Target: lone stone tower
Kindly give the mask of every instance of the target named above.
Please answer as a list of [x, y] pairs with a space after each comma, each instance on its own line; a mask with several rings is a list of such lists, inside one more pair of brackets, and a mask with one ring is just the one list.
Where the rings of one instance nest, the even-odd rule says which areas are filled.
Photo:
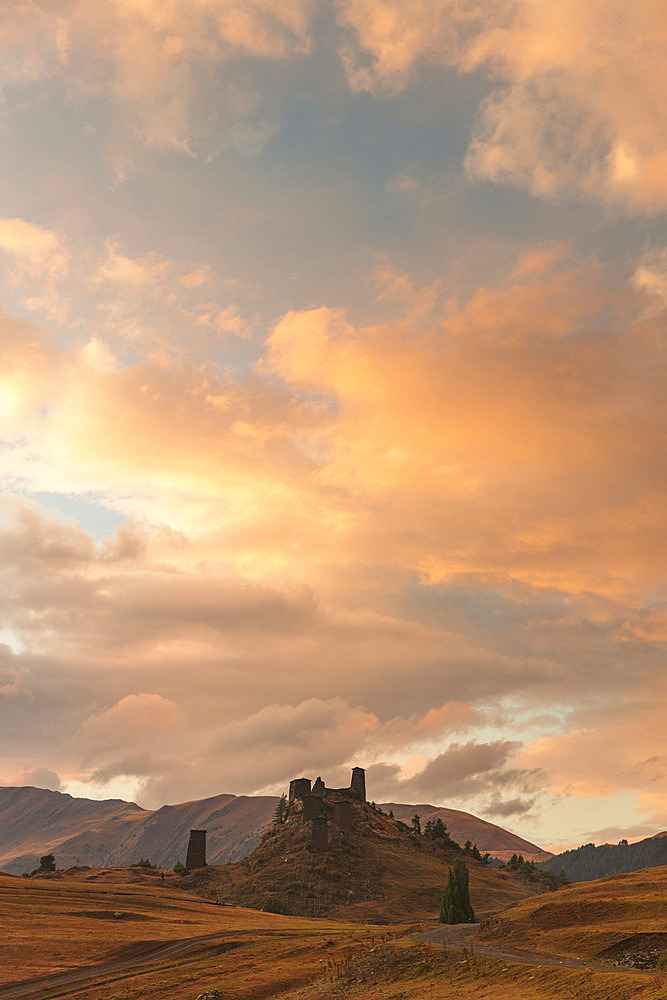
[[289, 798], [288, 800], [290, 805], [295, 802], [297, 798], [303, 799], [304, 796], [310, 794], [311, 790], [311, 779], [305, 778], [292, 779], [290, 782], [289, 791]]
[[201, 868], [207, 866], [206, 857], [206, 830], [191, 829], [190, 836], [187, 852], [186, 863], [185, 867], [190, 870]]
[[357, 766], [352, 769], [351, 789], [356, 792], [362, 802], [366, 802], [365, 770], [362, 768]]

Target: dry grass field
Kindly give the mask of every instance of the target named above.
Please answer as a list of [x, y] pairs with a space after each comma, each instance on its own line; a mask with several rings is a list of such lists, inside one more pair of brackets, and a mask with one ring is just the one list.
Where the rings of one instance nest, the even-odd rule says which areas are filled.
[[506, 943], [531, 950], [576, 958], [592, 959], [611, 946], [618, 947], [625, 941], [639, 940], [641, 935], [664, 936], [664, 953], [667, 953], [667, 865], [641, 871], [573, 885], [556, 893], [522, 900], [486, 922], [481, 933], [483, 940]]
[[665, 1000], [667, 996], [667, 977], [655, 972], [649, 974], [547, 967], [538, 965], [526, 965], [484, 956], [398, 942], [359, 950], [311, 985], [288, 993], [282, 1000], [338, 1000], [342, 997], [358, 1000]]
[[[73, 1000], [124, 1000], [164, 998], [167, 990], [170, 1000], [192, 1000], [205, 989], [219, 989], [238, 999], [275, 996], [313, 979], [334, 958], [354, 944], [371, 941], [373, 928], [269, 914], [233, 907], [215, 905], [172, 888], [170, 879], [162, 880], [120, 871], [108, 882], [91, 872], [89, 882], [81, 878], [51, 877], [27, 879], [0, 875], [0, 997], [19, 995], [35, 1000], [66, 996]], [[81, 983], [36, 984], [19, 994], [12, 984], [73, 970], [91, 974]], [[169, 952], [167, 945], [193, 938], [203, 939]], [[140, 965], [130, 964], [156, 948], [154, 959]], [[121, 881], [123, 874], [139, 880], [127, 885]], [[114, 966], [95, 972], [95, 966]]]
[[[218, 905], [177, 889], [175, 878], [164, 879], [133, 869], [82, 872], [29, 879], [0, 875], [0, 1000], [166, 1000], [193, 1000], [205, 990], [219, 990], [226, 1000], [334, 1000], [343, 996], [368, 1000], [626, 1000], [667, 1000], [667, 977], [655, 970], [641, 972], [601, 965], [593, 956], [619, 941], [664, 929], [667, 869], [656, 869], [572, 887], [561, 892], [521, 900], [487, 921], [484, 941], [502, 949], [517, 948], [534, 952], [532, 964], [520, 964], [506, 955], [484, 956], [474, 942], [461, 951], [416, 942], [414, 925], [383, 926], [271, 914], [239, 907]], [[571, 968], [546, 964], [546, 954], [591, 960], [591, 968]]]

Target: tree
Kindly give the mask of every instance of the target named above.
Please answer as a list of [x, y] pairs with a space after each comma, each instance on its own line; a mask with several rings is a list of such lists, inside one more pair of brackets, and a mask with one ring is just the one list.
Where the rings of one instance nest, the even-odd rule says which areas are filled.
[[421, 835], [421, 829], [420, 816], [417, 814], [415, 814], [412, 819], [412, 829], [415, 834]]
[[444, 891], [438, 922], [450, 924], [475, 922], [475, 917], [470, 898], [469, 887], [469, 874], [466, 864], [458, 857], [449, 869], [447, 886]]
[[288, 802], [286, 794], [284, 792], [276, 806], [274, 814], [274, 822], [278, 824], [282, 824], [286, 821], [288, 813]]
[[53, 853], [50, 853], [40, 857], [39, 871], [56, 871], [55, 857]]

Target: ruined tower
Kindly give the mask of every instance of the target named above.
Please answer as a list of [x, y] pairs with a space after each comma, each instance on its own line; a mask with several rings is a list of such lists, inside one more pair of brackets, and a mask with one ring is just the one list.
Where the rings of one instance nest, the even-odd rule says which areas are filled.
[[311, 849], [318, 852], [327, 851], [329, 844], [329, 836], [327, 819], [323, 817], [314, 818], [311, 825]]
[[299, 778], [297, 779], [291, 779], [289, 787], [289, 798], [288, 800], [290, 805], [298, 798], [303, 799], [304, 796], [310, 794], [311, 790], [311, 780], [307, 778]]
[[187, 852], [186, 863], [185, 867], [190, 870], [201, 868], [207, 866], [206, 857], [206, 830], [191, 829], [190, 836]]
[[365, 770], [362, 768], [357, 766], [352, 769], [351, 789], [355, 791], [362, 802], [366, 802]]

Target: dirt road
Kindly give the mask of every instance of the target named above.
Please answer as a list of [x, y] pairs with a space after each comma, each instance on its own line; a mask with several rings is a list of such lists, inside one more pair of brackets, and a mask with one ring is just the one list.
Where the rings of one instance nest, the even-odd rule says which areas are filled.
[[[473, 950], [477, 954], [498, 958], [505, 961], [523, 964], [578, 969], [585, 969], [596, 971], [618, 972], [619, 968], [597, 961], [590, 962], [512, 948], [478, 940], [478, 933], [480, 925], [476, 923], [450, 925], [442, 924], [425, 933], [419, 935], [418, 940], [426, 943], [442, 945], [447, 948]], [[624, 972], [634, 972], [638, 974], [646, 974], [646, 970], [623, 969]]]

